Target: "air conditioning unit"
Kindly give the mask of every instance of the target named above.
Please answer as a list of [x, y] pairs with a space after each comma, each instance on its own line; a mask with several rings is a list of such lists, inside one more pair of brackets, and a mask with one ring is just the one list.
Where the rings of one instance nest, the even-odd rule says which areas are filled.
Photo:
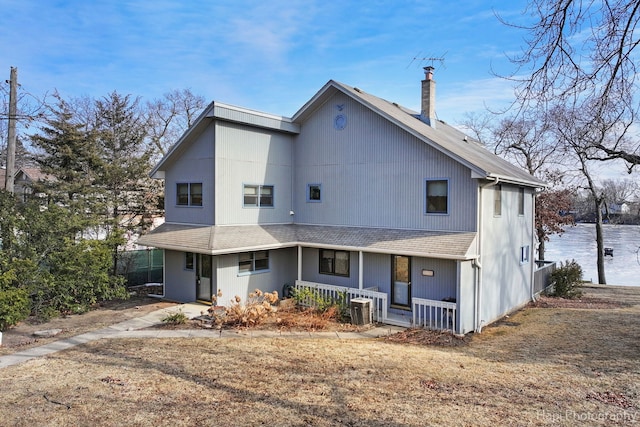
[[355, 325], [366, 325], [372, 323], [372, 300], [365, 298], [355, 298], [351, 300], [350, 305], [351, 323]]

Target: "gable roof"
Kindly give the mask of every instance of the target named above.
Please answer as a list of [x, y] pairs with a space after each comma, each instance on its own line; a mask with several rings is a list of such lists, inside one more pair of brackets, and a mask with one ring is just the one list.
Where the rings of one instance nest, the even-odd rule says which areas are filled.
[[501, 181], [539, 188], [546, 187], [546, 183], [491, 152], [478, 142], [465, 135], [464, 133], [442, 121], [437, 121], [435, 128], [421, 120], [420, 114], [402, 106], [367, 93], [360, 89], [330, 80], [292, 117], [294, 122], [304, 121], [308, 117], [321, 105], [338, 91], [343, 93], [382, 116], [427, 144], [470, 168], [474, 173], [476, 178], [497, 179]]
[[49, 174], [44, 173], [40, 168], [34, 167], [21, 167], [16, 173], [16, 178], [23, 174], [26, 178], [32, 182], [42, 181], [47, 180], [53, 180], [56, 178]]
[[263, 225], [212, 226], [165, 223], [138, 239], [137, 244], [178, 251], [186, 251], [214, 255], [283, 248], [299, 246], [372, 252], [458, 260], [468, 260], [473, 258], [475, 232], [452, 232], [362, 227], [305, 225], [293, 224]]
[[333, 95], [340, 91], [414, 136], [428, 145], [468, 167], [472, 172], [474, 178], [494, 180], [537, 188], [547, 187], [546, 183], [491, 152], [478, 142], [467, 136], [459, 130], [443, 121], [437, 121], [435, 128], [422, 121], [420, 114], [402, 106], [367, 93], [355, 87], [330, 80], [290, 118], [270, 114], [216, 102], [209, 104], [192, 125], [171, 148], [168, 152], [152, 170], [150, 176], [157, 178], [164, 178], [164, 168], [170, 160], [181, 154], [186, 148], [214, 119], [243, 124], [293, 134], [300, 133], [300, 124]]

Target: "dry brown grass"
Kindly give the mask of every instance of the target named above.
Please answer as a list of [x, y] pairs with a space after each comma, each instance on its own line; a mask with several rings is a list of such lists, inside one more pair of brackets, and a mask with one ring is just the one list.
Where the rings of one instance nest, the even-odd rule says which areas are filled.
[[451, 346], [412, 345], [387, 339], [371, 340], [264, 338], [256, 339], [137, 339], [103, 340], [0, 370], [0, 421], [7, 425], [130, 425], [137, 426], [168, 425], [184, 426], [205, 425], [421, 426], [428, 425], [476, 426], [529, 425], [626, 425], [640, 423], [640, 288], [627, 292], [586, 290], [600, 299], [615, 301], [623, 297], [623, 308], [527, 308], [465, 341], [467, 345]]

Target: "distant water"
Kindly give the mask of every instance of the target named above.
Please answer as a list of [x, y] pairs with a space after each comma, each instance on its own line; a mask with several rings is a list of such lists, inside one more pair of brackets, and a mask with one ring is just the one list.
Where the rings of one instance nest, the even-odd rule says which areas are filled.
[[[638, 252], [640, 245], [640, 226], [630, 225], [604, 225], [604, 246], [612, 248], [614, 256], [605, 256], [605, 276], [608, 284], [615, 285], [640, 286], [640, 256]], [[575, 259], [583, 270], [583, 278], [594, 282], [598, 280], [596, 260], [595, 224], [579, 224], [574, 227], [567, 227], [564, 234], [552, 236], [550, 242], [546, 243], [545, 259], [549, 261], [563, 261]]]

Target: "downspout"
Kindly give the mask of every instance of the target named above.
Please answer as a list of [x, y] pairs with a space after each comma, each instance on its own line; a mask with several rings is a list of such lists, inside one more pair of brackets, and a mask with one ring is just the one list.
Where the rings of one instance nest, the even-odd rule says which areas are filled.
[[479, 186], [478, 207], [478, 227], [477, 250], [477, 255], [473, 262], [473, 266], [477, 269], [475, 298], [474, 303], [474, 332], [480, 333], [482, 329], [482, 319], [480, 319], [480, 305], [482, 293], [482, 267], [481, 263], [482, 241], [482, 237], [484, 224], [483, 205], [483, 189], [499, 184], [499, 178], [495, 177], [494, 180], [486, 184]]
[[532, 201], [531, 218], [532, 222], [531, 231], [532, 234], [531, 239], [531, 263], [530, 288], [531, 300], [535, 302], [535, 287], [534, 289], [535, 281], [536, 257], [536, 252], [535, 248], [536, 238], [535, 212], [535, 204], [536, 200], [535, 189], [533, 189]]

